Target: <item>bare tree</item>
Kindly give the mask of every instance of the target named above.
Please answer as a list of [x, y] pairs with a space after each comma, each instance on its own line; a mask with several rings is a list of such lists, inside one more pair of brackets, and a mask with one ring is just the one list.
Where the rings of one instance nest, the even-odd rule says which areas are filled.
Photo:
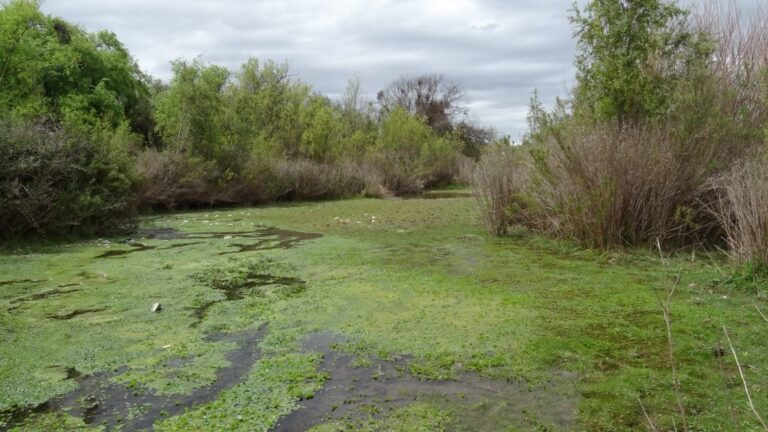
[[459, 138], [463, 144], [462, 153], [466, 156], [478, 161], [482, 153], [483, 149], [492, 144], [497, 137], [497, 133], [493, 128], [481, 127], [466, 121], [460, 121], [455, 127]]
[[440, 74], [426, 74], [417, 76], [402, 76], [377, 94], [377, 99], [384, 113], [388, 112], [399, 106], [403, 108], [411, 114], [424, 116], [428, 125], [440, 134], [452, 130], [454, 119], [458, 116], [466, 113], [466, 108], [459, 105], [462, 95], [461, 87], [457, 84], [448, 80]]

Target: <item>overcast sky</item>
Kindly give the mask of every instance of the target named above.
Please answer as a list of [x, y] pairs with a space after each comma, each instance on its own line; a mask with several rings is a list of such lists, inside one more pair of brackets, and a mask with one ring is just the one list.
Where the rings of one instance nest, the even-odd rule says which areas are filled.
[[288, 62], [294, 74], [333, 99], [341, 95], [349, 77], [359, 75], [365, 92], [371, 97], [401, 74], [440, 73], [462, 85], [472, 118], [483, 125], [492, 126], [516, 139], [524, 132], [528, 101], [534, 89], [538, 89], [542, 100], [548, 105], [558, 96], [566, 95], [574, 80], [573, 58], [575, 46], [567, 16], [572, 0], [252, 0], [193, 1], [189, 0], [44, 0], [42, 8], [46, 13], [58, 15], [91, 31], [106, 29], [114, 31], [147, 73], [164, 80], [170, 79], [170, 60], [198, 58], [235, 69], [250, 56]]

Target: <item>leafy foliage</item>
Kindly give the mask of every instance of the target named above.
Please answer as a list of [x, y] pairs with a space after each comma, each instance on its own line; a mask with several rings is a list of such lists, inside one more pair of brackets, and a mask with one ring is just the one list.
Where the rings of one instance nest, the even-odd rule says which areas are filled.
[[575, 33], [578, 49], [576, 60], [578, 84], [575, 91], [575, 104], [577, 112], [589, 118], [602, 121], [617, 119], [620, 123], [633, 122], [663, 114], [667, 106], [667, 96], [675, 79], [700, 52], [695, 45], [694, 35], [686, 28], [684, 20], [685, 12], [674, 4], [663, 0], [593, 0], [581, 11], [575, 6], [571, 20], [576, 27]]

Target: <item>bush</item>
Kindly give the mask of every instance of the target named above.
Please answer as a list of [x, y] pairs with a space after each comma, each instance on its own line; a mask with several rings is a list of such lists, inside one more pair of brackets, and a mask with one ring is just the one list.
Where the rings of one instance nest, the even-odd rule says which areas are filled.
[[718, 157], [717, 144], [704, 138], [690, 137], [683, 139], [676, 136], [674, 128], [654, 124], [629, 127], [614, 126], [572, 127], [554, 141], [536, 163], [539, 209], [549, 221], [549, 230], [563, 237], [573, 239], [593, 247], [608, 248], [627, 245], [654, 244], [657, 238], [663, 241], [677, 241], [701, 237], [712, 230], [712, 219], [702, 206], [704, 187], [722, 159]]
[[422, 119], [411, 115], [402, 108], [398, 107], [388, 114], [381, 124], [375, 144], [369, 151], [367, 163], [377, 168], [383, 175], [383, 187], [397, 194], [412, 194], [421, 192], [425, 187], [432, 187], [452, 181], [456, 168], [459, 144], [450, 137], [438, 137]]
[[132, 196], [135, 186], [135, 176], [127, 154], [119, 148], [116, 142], [121, 138], [120, 131], [100, 137], [90, 137], [68, 134], [56, 126], [44, 123], [20, 125], [0, 123], [0, 153], [4, 155], [0, 163], [0, 224], [0, 238], [32, 234], [104, 233], [120, 229], [129, 224], [134, 213]]
[[482, 220], [486, 228], [492, 235], [499, 236], [506, 234], [515, 212], [522, 212], [523, 208], [512, 208], [516, 201], [520, 201], [523, 194], [528, 185], [528, 171], [519, 149], [506, 144], [498, 144], [488, 149], [477, 164], [472, 175], [472, 185], [479, 208]]
[[215, 186], [222, 175], [215, 163], [189, 157], [180, 152], [174, 150], [162, 151], [147, 149], [138, 155], [136, 161], [137, 169], [142, 182], [137, 195], [137, 200], [141, 207], [174, 209], [175, 208], [209, 206], [220, 203], [219, 192]]
[[307, 160], [286, 160], [277, 162], [275, 173], [275, 184], [277, 188], [274, 192], [274, 199], [287, 200], [310, 200], [327, 199], [347, 197], [360, 194], [363, 189], [363, 183], [357, 172], [346, 169], [340, 165], [320, 163]]
[[768, 151], [764, 151], [756, 157], [737, 163], [730, 172], [724, 175], [713, 183], [718, 192], [719, 200], [714, 208], [717, 216], [721, 222], [732, 255], [735, 260], [752, 265], [755, 269], [763, 271], [768, 270]]

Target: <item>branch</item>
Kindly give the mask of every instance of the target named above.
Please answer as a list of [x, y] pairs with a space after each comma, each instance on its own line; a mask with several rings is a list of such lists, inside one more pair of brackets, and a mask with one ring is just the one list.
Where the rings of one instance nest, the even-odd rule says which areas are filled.
[[652, 432], [657, 432], [658, 430], [655, 424], [651, 418], [650, 417], [640, 397], [637, 397], [638, 401], [640, 405], [649, 427]]
[[753, 305], [754, 305], [758, 312], [765, 321], [768, 322], [768, 318], [761, 310], [755, 302], [753, 300]]
[[744, 388], [745, 393], [747, 397], [748, 403], [749, 406], [755, 416], [759, 421], [763, 427], [765, 431], [768, 431], [768, 426], [757, 411], [751, 398], [750, 392], [740, 363], [737, 355], [725, 326], [723, 326], [723, 330], [736, 363]]

